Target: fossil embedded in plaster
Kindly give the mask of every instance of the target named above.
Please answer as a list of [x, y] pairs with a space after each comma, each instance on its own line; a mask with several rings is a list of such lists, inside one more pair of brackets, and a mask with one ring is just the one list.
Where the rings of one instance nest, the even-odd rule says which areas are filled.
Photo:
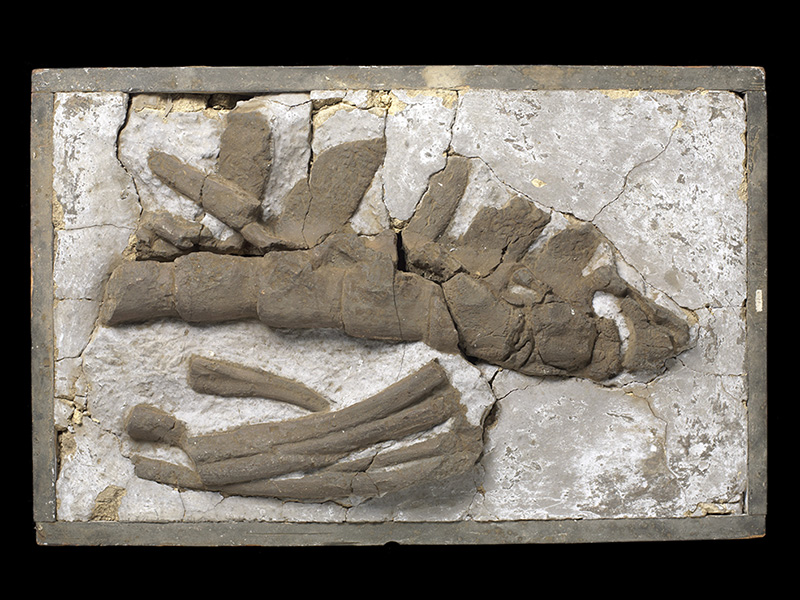
[[[469, 469], [480, 454], [482, 429], [469, 423], [456, 390], [450, 384], [445, 370], [435, 361], [378, 394], [341, 410], [274, 423], [251, 425], [225, 432], [188, 436], [185, 425], [166, 412], [147, 405], [136, 405], [128, 416], [126, 428], [132, 439], [143, 442], [160, 442], [182, 448], [190, 458], [194, 469], [145, 457], [134, 458], [139, 477], [188, 488], [218, 491], [225, 495], [264, 496], [292, 500], [318, 502], [330, 500], [346, 502], [351, 498], [369, 498], [407, 487], [427, 478], [447, 478]], [[388, 445], [425, 432], [429, 434], [404, 444]]]
[[[396, 342], [420, 341], [437, 350], [537, 376], [580, 377], [604, 382], [624, 371], [658, 372], [689, 345], [689, 329], [683, 318], [655, 304], [619, 277], [611, 243], [593, 224], [562, 218], [558, 227], [546, 229], [553, 217], [522, 195], [510, 194], [505, 202], [477, 210], [467, 228], [454, 233], [449, 228], [470, 181], [470, 160], [454, 154], [444, 158], [443, 168], [431, 176], [416, 211], [406, 224], [373, 238], [356, 234], [349, 223], [390, 152], [383, 138], [355, 140], [328, 147], [315, 156], [308, 174], [289, 190], [275, 214], [264, 218], [259, 197], [275, 171], [270, 165], [272, 133], [268, 118], [259, 112], [230, 112], [217, 168], [201, 169], [163, 151], [150, 152], [148, 165], [154, 177], [241, 236], [241, 244], [224, 249], [203, 245], [195, 221], [147, 211], [141, 228], [139, 260], [124, 263], [111, 274], [103, 306], [103, 323], [112, 326], [167, 318], [202, 324], [256, 319], [274, 329], [337, 329], [355, 338]], [[245, 453], [234, 457], [242, 478], [228, 481], [228, 462], [219, 466], [217, 453], [201, 459], [190, 451], [181, 423], [170, 415], [144, 408], [135, 409], [127, 430], [137, 439], [172, 423], [169, 435], [154, 433], [154, 440], [181, 446], [194, 460], [194, 469], [140, 459], [139, 472], [151, 479], [229, 494], [252, 494], [317, 500], [379, 495], [414, 481], [447, 476], [454, 471], [440, 465], [451, 448], [426, 441], [422, 458], [409, 454], [415, 467], [369, 492], [362, 484], [380, 479], [370, 468], [388, 459], [357, 455], [373, 445], [431, 429], [459, 415], [458, 398], [448, 396], [442, 412], [420, 408], [419, 430], [405, 431], [405, 412], [376, 441], [370, 433], [357, 434], [343, 446], [326, 447], [328, 433], [311, 432], [293, 453], [244, 450], [255, 442], [232, 431], [218, 434]], [[202, 371], [205, 389], [220, 395], [269, 395], [268, 374], [257, 374], [239, 365], [215, 363]], [[293, 390], [284, 399], [304, 397], [299, 385], [283, 379], [278, 387]], [[481, 454], [470, 445], [470, 453], [459, 456], [459, 473]], [[261, 427], [278, 431], [295, 429], [292, 420]], [[172, 249], [152, 260], [161, 241]], [[362, 429], [370, 432], [377, 423], [366, 415]], [[340, 411], [332, 411], [319, 422], [336, 422]], [[597, 299], [608, 297], [616, 310], [609, 312]], [[324, 399], [316, 397], [309, 409], [325, 408]], [[227, 135], [244, 124], [248, 135]], [[420, 407], [430, 404], [423, 386]]]
[[[190, 253], [170, 263], [130, 263], [115, 271], [108, 286], [105, 316], [110, 324], [169, 316], [195, 322], [256, 318], [278, 328], [338, 328], [353, 336], [372, 339], [425, 342], [440, 350], [461, 351], [474, 358], [535, 375], [578, 375], [600, 380], [615, 376], [621, 370], [658, 370], [665, 360], [685, 349], [689, 341], [688, 328], [679, 318], [643, 297], [622, 280], [611, 263], [597, 259], [611, 246], [592, 225], [577, 223], [557, 233], [532, 252], [528, 252], [549, 220], [548, 215], [518, 195], [501, 208], [483, 207], [459, 239], [443, 237], [467, 184], [469, 163], [461, 157], [451, 157], [444, 170], [436, 174], [414, 217], [399, 234], [405, 265], [387, 253], [375, 250], [346, 226], [384, 156], [381, 140], [346, 143], [327, 150], [317, 158], [306, 181], [299, 182], [288, 196], [280, 218], [263, 222], [258, 219], [257, 204], [238, 181], [203, 173], [162, 152], [151, 155], [150, 166], [169, 186], [195, 200], [245, 237], [256, 257], [226, 256], [210, 253]], [[624, 357], [617, 325], [595, 313], [591, 302], [598, 291], [619, 297], [628, 335]], [[147, 289], [164, 289], [155, 295]]]
[[202, 393], [224, 396], [269, 398], [295, 405], [313, 412], [327, 411], [330, 407], [329, 401], [319, 394], [298, 382], [257, 369], [247, 367], [230, 362], [198, 356], [194, 356], [190, 359], [188, 381], [191, 388]]

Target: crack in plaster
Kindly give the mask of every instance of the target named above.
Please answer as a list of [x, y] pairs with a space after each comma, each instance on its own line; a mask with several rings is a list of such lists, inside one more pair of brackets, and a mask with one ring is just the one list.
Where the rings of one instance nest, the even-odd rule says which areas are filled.
[[[128, 177], [136, 198], [136, 203], [139, 208], [138, 214], [141, 215], [142, 209], [140, 197], [135, 178], [125, 166], [119, 155], [121, 145], [120, 138], [122, 133], [129, 121], [132, 109], [132, 94], [126, 94], [127, 105], [125, 109], [125, 117], [120, 122], [115, 133], [113, 154], [119, 166]], [[68, 402], [74, 409], [70, 422], [76, 425], [80, 425], [83, 418], [88, 418], [99, 425], [99, 421], [91, 416], [88, 399], [91, 395], [91, 390], [87, 389], [85, 396], [80, 396], [73, 391], [70, 395], [56, 397]], [[55, 361], [56, 365], [66, 360], [79, 360], [76, 367], [77, 373], [75, 381], [85, 377], [83, 362], [83, 355], [89, 345], [96, 335], [100, 327], [99, 310], [88, 336], [78, 352], [73, 356], [58, 356]], [[127, 227], [113, 223], [101, 223], [65, 228], [62, 221], [54, 233], [55, 237], [58, 230], [69, 231], [77, 231], [105, 227], [110, 227], [120, 230], [135, 232], [135, 227]], [[54, 298], [54, 307], [63, 300], [79, 300], [102, 303], [102, 298], [81, 297], [77, 298]], [[55, 197], [52, 205], [60, 207], [63, 215], [63, 206]], [[79, 406], [76, 402], [77, 397], [84, 398], [83, 406]], [[114, 433], [103, 427], [103, 431]]]
[[[544, 206], [551, 214], [558, 214], [565, 218], [574, 220], [580, 223], [590, 223], [596, 226], [594, 221], [604, 209], [618, 200], [624, 192], [629, 175], [637, 168], [655, 160], [665, 152], [669, 146], [675, 131], [680, 126], [680, 119], [672, 129], [668, 140], [664, 148], [651, 158], [634, 165], [625, 176], [622, 189], [616, 197], [605, 205], [588, 221], [575, 216], [572, 212], [559, 210], [552, 207]], [[682, 310], [688, 313], [693, 320], [697, 320], [695, 312], [701, 308], [692, 308], [683, 306], [674, 301], [671, 296], [661, 289], [652, 284], [641, 272], [628, 261], [620, 250], [612, 244], [613, 251], [640, 279], [644, 287], [654, 291], [673, 302]], [[464, 158], [480, 161], [497, 180], [503, 186], [537, 206], [542, 206], [527, 195], [502, 179], [486, 161], [481, 156], [464, 156]], [[535, 246], [535, 241], [531, 248]]]
[[[66, 402], [73, 408], [73, 413], [70, 419], [70, 427], [82, 426], [83, 419], [87, 418], [97, 425], [105, 433], [114, 437], [120, 449], [120, 454], [124, 456], [122, 452], [122, 440], [119, 434], [92, 416], [88, 400], [93, 394], [91, 381], [87, 381], [87, 389], [84, 396], [74, 392], [65, 396], [56, 396]], [[142, 211], [140, 196], [136, 184], [136, 180], [120, 159], [120, 137], [128, 122], [133, 107], [131, 95], [127, 94], [127, 107], [125, 111], [125, 117], [116, 131], [114, 156], [133, 187], [140, 216]], [[98, 333], [101, 327], [99, 310], [90, 332], [80, 351], [74, 356], [62, 356], [56, 359], [56, 364], [68, 359], [79, 361], [76, 367], [78, 374], [75, 381], [85, 377], [83, 357], [86, 350]], [[101, 227], [112, 227], [122, 230], [127, 230], [134, 232], [135, 228], [126, 227], [111, 223], [101, 223], [76, 227], [68, 229], [71, 231]], [[92, 298], [77, 298], [82, 300], [102, 303], [102, 299]], [[83, 397], [84, 401], [81, 406], [75, 399]], [[56, 303], [62, 299], [55, 299]]]
[[687, 364], [678, 356], [674, 358], [685, 368], [693, 373], [704, 376], [719, 377], [719, 378], [728, 377], [744, 377], [748, 374], [745, 372], [734, 372], [732, 373], [728, 372], [722, 373], [698, 369]]
[[81, 225], [61, 228], [57, 231], [69, 232], [93, 229], [97, 228], [110, 227], [121, 230], [135, 231], [135, 227], [129, 227], [113, 223], [96, 223], [92, 224]]
[[537, 380], [523, 387], [517, 387], [513, 388], [501, 396], [498, 396], [492, 385], [492, 392], [496, 399], [496, 401], [493, 406], [510, 395], [515, 392], [522, 392], [532, 387], [537, 386], [542, 382], [539, 380]]
[[681, 121], [679, 118], [670, 131], [667, 141], [663, 148], [656, 154], [652, 157], [644, 160], [632, 166], [625, 175], [623, 179], [623, 183], [620, 191], [614, 198], [601, 207], [589, 221], [593, 223], [605, 209], [618, 200], [624, 193], [627, 187], [629, 178], [635, 170], [658, 159], [662, 155], [664, 154], [671, 144], [675, 132], [681, 125]]
[[663, 437], [661, 440], [663, 445], [664, 459], [664, 468], [669, 472], [680, 492], [683, 504], [687, 506], [689, 505], [684, 482], [681, 479], [673, 470], [670, 465], [669, 439], [670, 435], [670, 426], [668, 420], [657, 413], [650, 399], [644, 396], [641, 396], [629, 389], [624, 393], [632, 397], [643, 401], [654, 418], [663, 424]]
[[482, 157], [478, 155], [461, 155], [467, 159], [480, 161], [497, 181], [503, 186], [517, 195], [524, 198], [538, 207], [542, 207], [552, 212], [555, 212], [564, 215], [569, 215], [578, 220], [581, 220], [570, 213], [565, 211], [559, 211], [551, 207], [547, 207], [535, 201], [526, 193], [521, 191], [512, 185], [503, 180], [501, 176], [499, 176], [488, 162]]
[[[431, 189], [431, 182], [434, 176], [444, 171], [447, 166], [447, 158], [441, 169], [431, 173], [428, 177], [428, 182], [416, 202], [413, 211], [411, 212], [412, 218], [415, 213], [420, 203], [425, 196]], [[460, 156], [452, 149], [453, 131], [453, 126], [455, 122], [458, 104], [457, 101], [456, 106], [453, 110], [453, 117], [448, 127], [449, 135], [449, 140], [444, 153], [446, 157], [455, 156]], [[401, 230], [411, 220], [411, 216], [409, 219], [403, 221], [397, 220]], [[384, 189], [383, 201], [385, 206], [385, 187]], [[468, 159], [471, 157], [463, 156], [463, 157]]]
[[138, 189], [136, 179], [126, 166], [120, 157], [121, 145], [120, 140], [122, 133], [127, 126], [130, 120], [131, 114], [135, 109], [133, 106], [133, 99], [131, 94], [127, 94], [127, 107], [125, 113], [125, 117], [122, 122], [116, 133], [115, 142], [115, 158], [120, 166], [129, 178], [136, 197], [136, 203], [139, 209], [138, 215], [141, 216], [143, 208], [141, 201], [141, 196]]

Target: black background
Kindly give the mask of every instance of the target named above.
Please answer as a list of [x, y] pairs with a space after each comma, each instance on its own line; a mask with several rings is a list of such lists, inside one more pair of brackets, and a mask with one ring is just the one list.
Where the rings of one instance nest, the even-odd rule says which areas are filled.
[[[728, 66], [759, 66], [765, 68], [769, 117], [771, 280], [766, 299], [770, 319], [794, 337], [793, 312], [780, 321], [780, 299], [791, 297], [780, 289], [793, 282], [795, 265], [775, 272], [775, 259], [796, 257], [796, 250], [783, 251], [773, 242], [796, 239], [797, 234], [781, 235], [780, 226], [792, 226], [797, 218], [796, 186], [787, 194], [783, 187], [796, 176], [797, 166], [782, 163], [798, 153], [780, 151], [796, 132], [793, 104], [797, 69], [790, 52], [797, 46], [790, 17], [769, 12], [767, 5], [662, 5], [646, 4], [601, 6], [510, 4], [389, 5], [344, 4], [186, 5], [172, 8], [141, 3], [72, 6], [55, 10], [41, 6], [20, 7], [16, 17], [6, 19], [4, 72], [3, 119], [13, 129], [7, 138], [4, 180], [16, 185], [1, 196], [5, 209], [6, 273], [13, 264], [13, 306], [21, 312], [7, 315], [31, 339], [23, 312], [29, 316], [29, 180], [30, 74], [37, 68], [184, 66], [492, 64]], [[43, 547], [36, 544], [31, 499], [30, 393], [15, 380], [30, 374], [30, 359], [15, 338], [7, 339], [7, 355], [23, 363], [16, 369], [7, 360], [4, 429], [19, 442], [2, 444], [7, 465], [4, 510], [9, 585], [18, 582], [51, 594], [187, 594], [236, 596], [250, 593], [287, 596], [450, 596], [461, 593], [502, 596], [583, 595], [647, 596], [785, 592], [778, 584], [792, 576], [795, 521], [787, 505], [796, 477], [796, 450], [785, 442], [795, 438], [795, 388], [774, 385], [796, 362], [793, 344], [781, 345], [770, 354], [769, 501], [766, 537], [747, 540], [445, 547], [388, 546], [359, 548], [146, 548]]]

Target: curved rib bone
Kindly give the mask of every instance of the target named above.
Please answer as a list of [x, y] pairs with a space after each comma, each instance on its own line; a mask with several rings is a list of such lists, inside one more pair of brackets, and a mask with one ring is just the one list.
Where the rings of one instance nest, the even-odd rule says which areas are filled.
[[275, 375], [259, 369], [251, 368], [226, 361], [198, 356], [194, 356], [190, 358], [188, 382], [191, 388], [198, 392], [223, 396], [250, 397], [261, 397], [289, 403], [314, 412], [327, 411], [331, 405], [324, 397], [298, 382]]

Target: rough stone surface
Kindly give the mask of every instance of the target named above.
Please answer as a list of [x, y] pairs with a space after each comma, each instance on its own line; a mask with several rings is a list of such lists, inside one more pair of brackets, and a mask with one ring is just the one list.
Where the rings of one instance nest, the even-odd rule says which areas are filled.
[[452, 133], [452, 124], [456, 107], [456, 95], [452, 92], [430, 92], [396, 91], [389, 109], [386, 124], [387, 154], [384, 171], [385, 200], [390, 216], [403, 222], [411, 218], [416, 207], [427, 187], [430, 176], [443, 168]]
[[656, 417], [645, 401], [637, 399], [620, 390], [594, 386], [583, 380], [565, 380], [550, 384], [539, 381], [521, 380], [508, 371], [495, 378], [494, 387], [500, 399], [496, 425], [489, 430], [485, 460], [486, 478], [478, 518], [564, 518], [627, 517], [644, 514], [656, 517], [679, 516], [684, 507], [679, 485], [670, 471], [665, 456], [664, 438], [666, 423]]
[[[386, 152], [350, 222], [356, 233], [374, 235], [411, 220], [433, 177], [456, 155], [470, 163], [464, 193], [442, 235], [445, 240], [463, 237], [483, 207], [501, 208], [518, 195], [550, 217], [528, 256], [540, 256], [558, 233], [588, 222], [608, 239], [572, 277], [583, 282], [614, 266], [629, 287], [690, 323], [689, 349], [667, 362], [665, 371], [643, 376], [623, 375], [600, 384], [581, 378], [560, 379], [522, 374], [434, 350], [423, 342], [393, 343], [352, 338], [331, 330], [299, 332], [269, 328], [255, 321], [194, 325], [170, 319], [111, 328], [97, 322], [106, 281], [116, 265], [130, 258], [139, 213], [162, 211], [191, 223], [220, 242], [235, 237], [233, 230], [161, 182], [146, 164], [151, 149], [161, 150], [206, 173], [214, 173], [226, 115], [235, 105], [197, 97], [126, 96], [121, 94], [57, 94], [55, 150], [55, 258], [56, 424], [60, 431], [59, 519], [83, 521], [108, 518], [131, 521], [425, 521], [698, 516], [741, 512], [746, 484], [747, 407], [743, 307], [745, 284], [744, 112], [738, 95], [718, 92], [523, 92], [465, 90], [440, 92], [343, 90], [239, 99], [238, 108], [267, 116], [273, 137], [271, 173], [261, 201], [265, 219], [281, 214], [285, 196], [309, 175], [309, 167], [323, 151], [343, 143], [386, 137]], [[341, 408], [378, 392], [437, 357], [445, 367], [472, 424], [485, 425], [483, 457], [471, 470], [451, 480], [422, 485], [349, 507], [334, 503], [305, 504], [181, 489], [136, 477], [131, 457], [138, 454], [186, 465], [188, 458], [175, 448], [132, 440], [125, 432], [125, 417], [134, 405], [147, 402], [178, 417], [194, 433], [218, 431], [248, 423], [292, 419], [304, 410], [275, 400], [202, 394], [187, 383], [189, 359], [196, 355], [233, 361], [299, 381]], [[614, 326], [623, 348], [633, 343], [623, 308], [607, 296], [594, 294], [584, 304]], [[381, 248], [388, 238], [375, 237], [372, 243]]]
[[54, 187], [56, 202], [54, 206], [56, 223], [68, 230], [102, 225], [132, 228], [140, 210], [135, 186], [117, 157], [117, 137], [127, 118], [128, 97], [124, 94], [79, 93], [75, 94], [58, 94], [55, 98], [53, 144]]
[[53, 221], [55, 230], [54, 257], [54, 296], [55, 374], [57, 394], [64, 397], [84, 394], [79, 383], [82, 379], [78, 359], [89, 340], [99, 313], [105, 280], [127, 247], [141, 209], [135, 186], [117, 158], [117, 137], [127, 118], [128, 97], [123, 94], [79, 93], [75, 94], [56, 94], [55, 99], [53, 145], [54, 190]]

